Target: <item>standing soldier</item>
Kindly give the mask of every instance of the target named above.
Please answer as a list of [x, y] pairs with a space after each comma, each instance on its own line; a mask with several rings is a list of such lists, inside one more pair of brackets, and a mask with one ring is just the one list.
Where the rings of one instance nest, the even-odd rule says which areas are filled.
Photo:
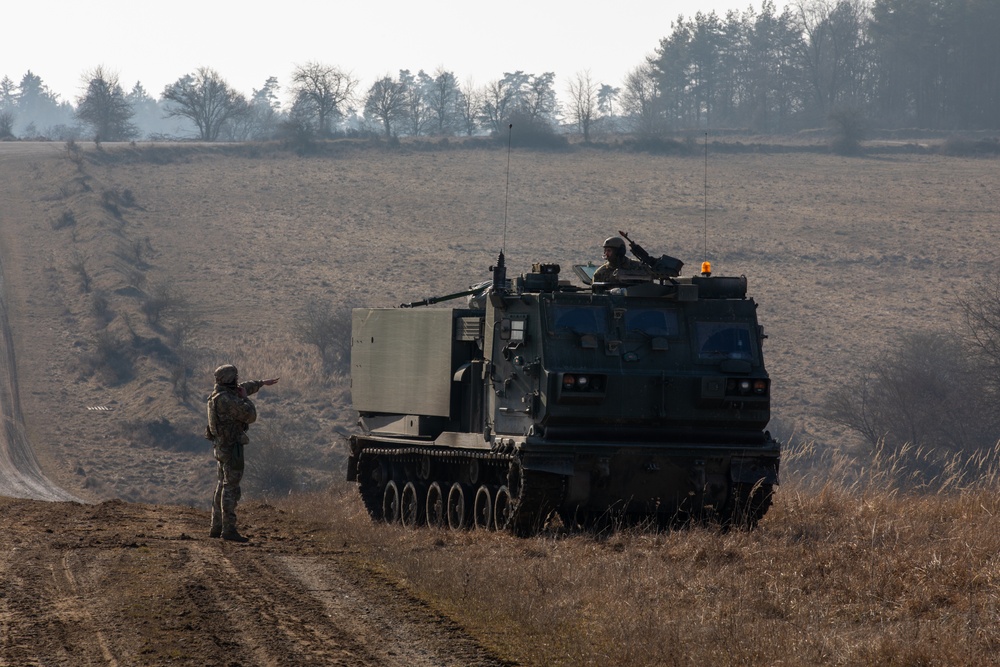
[[257, 392], [263, 387], [275, 384], [279, 379], [255, 380], [240, 383], [236, 366], [226, 364], [215, 369], [215, 387], [207, 402], [208, 430], [206, 436], [214, 442], [214, 454], [217, 461], [218, 482], [213, 501], [210, 536], [243, 543], [249, 540], [237, 531], [236, 507], [241, 495], [240, 483], [244, 468], [244, 446], [250, 442], [246, 432], [256, 418], [256, 408], [248, 396]]

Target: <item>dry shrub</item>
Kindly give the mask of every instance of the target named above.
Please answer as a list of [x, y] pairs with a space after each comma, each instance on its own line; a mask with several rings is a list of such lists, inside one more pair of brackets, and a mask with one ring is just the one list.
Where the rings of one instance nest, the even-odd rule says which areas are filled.
[[187, 298], [181, 294], [169, 283], [157, 283], [151, 287], [142, 302], [140, 308], [150, 326], [156, 326], [165, 318], [183, 318], [189, 307]]
[[103, 330], [95, 334], [87, 349], [80, 355], [81, 374], [86, 377], [94, 375], [109, 385], [118, 385], [126, 382], [134, 376], [134, 352], [119, 335], [107, 330]]
[[298, 339], [302, 342], [316, 347], [326, 369], [330, 372], [347, 372], [349, 367], [352, 318], [350, 305], [338, 308], [328, 300], [314, 299], [308, 302], [300, 312], [295, 322], [294, 328]]
[[139, 446], [149, 446], [161, 449], [176, 451], [201, 452], [206, 450], [206, 441], [203, 436], [194, 433], [188, 428], [180, 428], [165, 417], [150, 419], [123, 420], [120, 424], [121, 435]]
[[270, 498], [287, 495], [299, 487], [298, 460], [298, 451], [281, 422], [271, 422], [257, 427], [253, 430], [246, 457], [246, 468], [244, 476], [248, 490], [256, 496]]
[[[998, 422], [992, 414], [991, 375], [986, 370], [989, 360], [951, 335], [931, 332], [904, 333], [894, 344], [869, 360], [856, 378], [829, 393], [825, 408], [827, 418], [851, 429], [875, 448], [898, 449], [908, 443], [948, 448], [953, 451], [972, 451], [994, 445]], [[931, 457], [924, 456], [922, 462], [930, 464], [926, 477], [937, 477], [939, 472]]]
[[[325, 392], [348, 383], [348, 377], [345, 373], [329, 372], [309, 344], [285, 338], [265, 338], [254, 336], [246, 336], [233, 342], [227, 362], [236, 365], [244, 376], [244, 368], [249, 374], [245, 377], [280, 377], [282, 382], [278, 386], [284, 392], [292, 391], [304, 395], [313, 395], [320, 391]], [[209, 361], [213, 368], [224, 361]]]
[[90, 257], [77, 251], [74, 251], [69, 264], [70, 270], [77, 276], [81, 291], [85, 293], [89, 293], [93, 282], [93, 279], [88, 269], [88, 265], [90, 261]]
[[74, 227], [77, 223], [75, 215], [72, 210], [66, 209], [57, 217], [50, 221], [50, 225], [53, 230], [58, 230], [69, 227]]

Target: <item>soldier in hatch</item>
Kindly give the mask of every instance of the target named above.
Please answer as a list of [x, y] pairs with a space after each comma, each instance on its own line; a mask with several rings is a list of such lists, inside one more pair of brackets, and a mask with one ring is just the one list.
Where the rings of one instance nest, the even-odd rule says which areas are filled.
[[595, 272], [593, 279], [593, 283], [615, 282], [617, 270], [622, 270], [638, 272], [648, 275], [649, 269], [642, 262], [626, 257], [626, 242], [621, 238], [616, 236], [606, 239], [603, 245], [603, 250], [605, 261]]
[[213, 501], [210, 536], [237, 542], [247, 542], [248, 538], [240, 535], [237, 529], [236, 507], [241, 495], [240, 484], [244, 468], [244, 446], [250, 441], [246, 433], [250, 424], [256, 420], [256, 408], [248, 396], [257, 392], [263, 387], [275, 384], [279, 379], [255, 380], [240, 383], [237, 368], [232, 365], [222, 365], [215, 370], [215, 387], [207, 403], [208, 426], [206, 435], [214, 444], [214, 454], [217, 461], [218, 482]]

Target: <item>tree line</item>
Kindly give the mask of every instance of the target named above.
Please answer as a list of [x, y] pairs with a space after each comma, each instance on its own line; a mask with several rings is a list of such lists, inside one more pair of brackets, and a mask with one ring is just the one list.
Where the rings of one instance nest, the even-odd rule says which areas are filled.
[[713, 13], [675, 22], [669, 36], [661, 40], [653, 57], [626, 77], [624, 96], [630, 100], [625, 106], [643, 114], [646, 128], [744, 127], [759, 131], [782, 132], [821, 126], [832, 114], [850, 112], [876, 127], [958, 130], [996, 129], [1000, 121], [1000, 3], [995, 0], [801, 0], [788, 5], [779, 13], [769, 0], [758, 11], [730, 12], [723, 19]]
[[558, 95], [555, 73], [509, 72], [483, 86], [459, 83], [454, 73], [442, 67], [434, 72], [400, 70], [397, 76], [386, 75], [362, 90], [360, 82], [338, 66], [315, 62], [295, 66], [283, 105], [277, 77], [270, 77], [248, 97], [232, 88], [218, 72], [205, 66], [167, 85], [155, 100], [138, 82], [127, 93], [115, 73], [102, 66], [84, 73], [85, 88], [74, 104], [59, 99], [29, 70], [16, 85], [7, 75], [0, 79], [0, 138], [91, 138], [100, 141], [186, 136], [207, 140], [261, 140], [285, 136], [304, 140], [349, 134], [379, 134], [386, 137], [498, 134], [514, 119], [543, 134], [560, 130], [579, 133], [589, 142], [592, 132], [658, 136], [688, 129], [729, 128], [778, 133], [825, 126], [839, 117], [877, 127], [952, 130], [996, 129], [1000, 121], [1000, 3], [995, 0], [798, 0], [777, 11], [773, 0], [764, 0], [758, 9], [679, 17], [651, 55], [626, 75], [620, 86], [594, 81], [587, 71], [575, 73]]

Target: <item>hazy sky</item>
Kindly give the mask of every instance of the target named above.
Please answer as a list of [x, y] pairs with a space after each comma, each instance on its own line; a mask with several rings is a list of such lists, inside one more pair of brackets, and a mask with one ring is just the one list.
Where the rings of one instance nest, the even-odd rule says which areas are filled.
[[395, 77], [400, 69], [433, 71], [440, 66], [455, 73], [463, 86], [471, 79], [477, 86], [501, 78], [504, 72], [522, 70], [530, 74], [556, 72], [556, 92], [562, 96], [571, 77], [587, 69], [595, 82], [619, 85], [626, 74], [651, 54], [679, 14], [692, 17], [696, 12], [760, 9], [761, 0], [628, 0], [594, 3], [563, 0], [511, 0], [501, 3], [451, 0], [326, 2], [319, 0], [281, 0], [265, 3], [248, 0], [179, 0], [147, 3], [134, 0], [37, 0], [4, 4], [0, 29], [0, 77], [7, 75], [17, 84], [29, 68], [63, 100], [74, 101], [82, 89], [82, 73], [100, 64], [117, 73], [126, 92], [139, 80], [153, 97], [158, 97], [166, 85], [201, 66], [211, 67], [247, 96], [270, 76], [276, 76], [285, 91], [294, 65], [312, 61], [337, 65], [359, 78], [362, 91], [386, 73]]

